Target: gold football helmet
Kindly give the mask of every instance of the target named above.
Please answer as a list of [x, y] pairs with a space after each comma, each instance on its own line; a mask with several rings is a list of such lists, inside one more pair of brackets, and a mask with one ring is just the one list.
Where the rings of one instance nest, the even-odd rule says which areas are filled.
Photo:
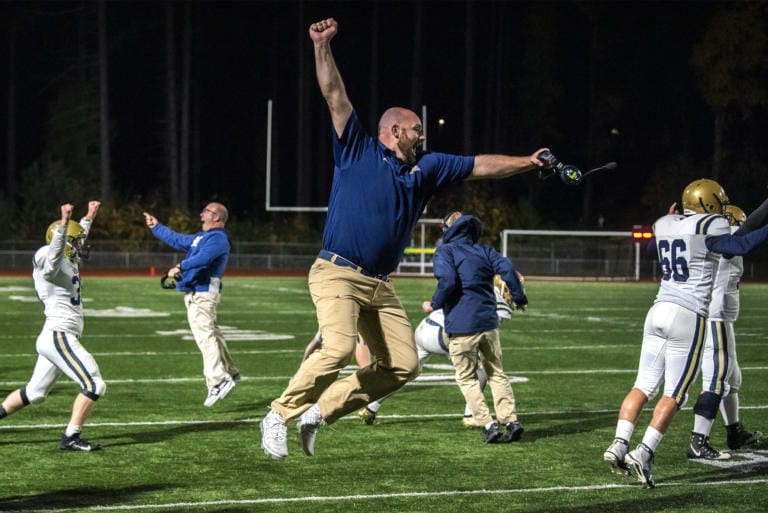
[[724, 214], [729, 221], [731, 226], [740, 226], [746, 219], [746, 215], [744, 211], [738, 206], [729, 204], [725, 206], [724, 210]]
[[[85, 231], [81, 225], [76, 221], [70, 220], [67, 227], [65, 253], [67, 257], [71, 259], [81, 256], [84, 248], [84, 243], [86, 235]], [[46, 232], [46, 243], [49, 245], [57, 228], [60, 224], [60, 221], [55, 221], [50, 224]]]
[[453, 223], [463, 215], [461, 211], [452, 211], [447, 214], [443, 218], [440, 226], [442, 231], [445, 232], [453, 225]]
[[682, 197], [682, 205], [684, 214], [688, 215], [698, 213], [706, 213], [723, 214], [725, 205], [729, 202], [728, 197], [721, 185], [716, 181], [709, 179], [700, 179], [692, 182], [684, 189]]
[[[511, 293], [507, 285], [499, 274], [495, 274], [494, 277], [494, 287], [499, 290], [505, 301], [509, 304], [512, 300]], [[523, 288], [523, 293], [525, 293], [525, 279], [523, 275], [517, 271], [515, 271], [520, 281]]]
[[499, 274], [495, 274], [493, 279], [494, 283], [494, 288], [498, 290], [505, 301], [509, 303], [511, 299], [511, 295], [508, 287]]

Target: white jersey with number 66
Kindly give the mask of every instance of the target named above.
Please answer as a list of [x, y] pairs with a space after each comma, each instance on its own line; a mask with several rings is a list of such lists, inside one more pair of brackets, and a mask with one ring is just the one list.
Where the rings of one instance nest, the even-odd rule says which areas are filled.
[[717, 269], [720, 255], [709, 250], [704, 241], [709, 237], [730, 234], [729, 223], [724, 216], [712, 214], [696, 214], [691, 216], [673, 215], [666, 215], [657, 220], [654, 226], [654, 233], [658, 255], [663, 274], [656, 302], [665, 301], [675, 303], [703, 316], [707, 316], [712, 293], [713, 282]]

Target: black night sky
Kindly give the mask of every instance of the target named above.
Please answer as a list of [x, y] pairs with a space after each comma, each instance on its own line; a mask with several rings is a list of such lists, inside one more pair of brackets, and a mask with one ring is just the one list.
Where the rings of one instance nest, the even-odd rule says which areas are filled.
[[[676, 2], [328, 1], [106, 1], [111, 162], [114, 201], [163, 202], [168, 189], [166, 35], [173, 33], [176, 104], [181, 103], [185, 68], [189, 72], [191, 188], [185, 203], [193, 210], [210, 197], [227, 201], [237, 218], [264, 219], [267, 101], [274, 100], [272, 204], [324, 206], [332, 172], [329, 117], [315, 81], [309, 23], [334, 16], [341, 26], [332, 46], [350, 97], [364, 122], [373, 129], [382, 111], [392, 104], [427, 110], [428, 149], [453, 153], [504, 153], [522, 155], [547, 145], [564, 161], [586, 169], [612, 160], [620, 163], [617, 171], [595, 175], [584, 188], [568, 188], [555, 180], [539, 181], [534, 174], [494, 183], [488, 196], [513, 203], [528, 201], [540, 216], [533, 227], [596, 228], [599, 215], [606, 218], [605, 228], [627, 229], [632, 223], [649, 222], [661, 215], [689, 181], [702, 177], [717, 177], [735, 202], [751, 210], [764, 198], [766, 75], [766, 2]], [[94, 1], [28, 2], [0, 3], [4, 39], [0, 41], [0, 115], [5, 122], [15, 110], [14, 169], [9, 169], [9, 123], [0, 125], [0, 158], [3, 168], [0, 196], [6, 205], [30, 205], [23, 177], [56, 138], [51, 131], [67, 87], [80, 80], [98, 92], [98, 3]], [[716, 83], [720, 73], [735, 97], [716, 108], [701, 83]], [[734, 66], [697, 65], [697, 48], [720, 48], [707, 62], [721, 63], [736, 55]], [[53, 208], [67, 198], [33, 198], [37, 208]], [[749, 81], [758, 83], [757, 91], [739, 92]], [[98, 126], [92, 139], [98, 151]], [[15, 99], [7, 100], [13, 82]], [[191, 37], [185, 47], [185, 25]]]

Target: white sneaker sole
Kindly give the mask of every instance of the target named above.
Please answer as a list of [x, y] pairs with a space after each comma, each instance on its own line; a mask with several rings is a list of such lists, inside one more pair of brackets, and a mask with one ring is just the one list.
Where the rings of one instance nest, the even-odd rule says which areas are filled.
[[218, 400], [223, 399], [234, 389], [236, 385], [235, 381], [230, 379], [225, 381], [223, 386], [220, 387], [217, 395], [211, 398], [206, 399], [204, 403], [204, 407], [210, 407], [218, 401]]
[[626, 464], [619, 459], [617, 455], [609, 451], [605, 451], [603, 456], [603, 460], [611, 466], [611, 472], [615, 475], [623, 477], [627, 477], [630, 475], [630, 471]]

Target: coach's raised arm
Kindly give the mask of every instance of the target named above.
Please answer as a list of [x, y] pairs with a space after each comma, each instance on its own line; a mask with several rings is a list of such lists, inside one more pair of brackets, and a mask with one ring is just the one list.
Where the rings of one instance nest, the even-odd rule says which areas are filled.
[[[543, 167], [537, 156], [544, 148], [528, 156], [517, 157], [504, 155], [463, 156], [423, 151], [424, 131], [422, 121], [416, 113], [405, 107], [393, 106], [380, 116], [376, 138], [367, 134], [349, 98], [329, 43], [340, 32], [336, 19], [328, 18], [309, 25], [309, 32], [314, 48], [317, 81], [329, 109], [333, 130], [334, 175], [322, 248], [309, 273], [309, 288], [316, 308], [319, 327], [323, 335], [323, 349], [305, 360], [282, 395], [271, 403], [271, 412], [261, 421], [262, 447], [271, 458], [279, 459], [287, 456], [286, 423], [298, 417], [301, 446], [304, 454], [313, 455], [316, 435], [321, 423], [332, 423], [341, 417], [399, 388], [418, 374], [418, 363], [412, 326], [388, 276], [396, 268], [424, 207], [432, 196], [444, 187], [460, 183], [469, 178], [502, 178]], [[358, 331], [377, 360], [350, 377], [336, 381], [336, 377], [353, 352]]]

